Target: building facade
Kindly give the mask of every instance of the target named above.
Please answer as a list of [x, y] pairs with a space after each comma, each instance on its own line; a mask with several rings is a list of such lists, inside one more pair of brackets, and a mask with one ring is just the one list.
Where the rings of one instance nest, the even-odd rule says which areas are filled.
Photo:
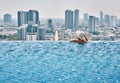
[[110, 26], [112, 27], [116, 27], [117, 25], [117, 17], [115, 16], [111, 16]]
[[104, 12], [100, 11], [100, 27], [103, 27], [104, 20], [103, 13]]
[[73, 29], [73, 11], [71, 10], [66, 10], [65, 13], [65, 28], [69, 29]]
[[77, 8], [74, 12], [74, 30], [75, 30], [79, 28], [79, 10]]
[[24, 24], [28, 24], [29, 23], [34, 24], [38, 24], [39, 22], [39, 12], [36, 10], [31, 10], [27, 11], [18, 11], [18, 27], [23, 25]]
[[36, 40], [44, 40], [45, 38], [45, 31], [44, 27], [37, 24], [32, 24], [34, 25], [29, 24], [25, 24], [21, 26], [20, 26], [18, 30], [18, 40], [25, 40], [29, 41]]
[[39, 12], [36, 10], [29, 10], [28, 15], [28, 22], [32, 22], [32, 24], [38, 24], [39, 22]]
[[91, 33], [95, 32], [95, 17], [93, 16], [89, 16], [89, 32]]
[[23, 25], [24, 24], [28, 24], [28, 12], [24, 11], [18, 11], [18, 27]]
[[51, 18], [49, 18], [48, 21], [48, 27], [49, 29], [53, 29], [53, 22]]
[[84, 13], [83, 15], [83, 19], [85, 24], [88, 24], [88, 20], [89, 18], [88, 13]]
[[110, 16], [109, 15], [105, 15], [105, 26], [109, 27], [110, 25]]
[[7, 13], [8, 14], [4, 14], [3, 18], [4, 17], [3, 21], [4, 19], [4, 23], [11, 23], [12, 21], [12, 16], [11, 15]]
[[28, 26], [24, 24], [25, 25], [23, 25], [18, 28], [17, 37], [18, 35], [18, 40], [26, 40], [26, 35], [27, 31], [26, 27]]

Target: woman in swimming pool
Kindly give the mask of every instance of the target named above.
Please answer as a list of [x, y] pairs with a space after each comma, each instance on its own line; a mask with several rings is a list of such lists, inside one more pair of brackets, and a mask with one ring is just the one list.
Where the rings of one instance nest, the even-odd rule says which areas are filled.
[[81, 43], [85, 43], [89, 40], [88, 39], [85, 34], [81, 33], [80, 32], [79, 37], [76, 38], [79, 40], [72, 40], [71, 42]]

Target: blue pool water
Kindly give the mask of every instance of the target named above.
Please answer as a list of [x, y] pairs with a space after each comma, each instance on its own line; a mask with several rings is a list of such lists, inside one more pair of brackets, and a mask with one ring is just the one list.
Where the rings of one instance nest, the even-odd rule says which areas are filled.
[[68, 42], [0, 42], [0, 83], [120, 83], [120, 42], [89, 42], [85, 44], [80, 44]]

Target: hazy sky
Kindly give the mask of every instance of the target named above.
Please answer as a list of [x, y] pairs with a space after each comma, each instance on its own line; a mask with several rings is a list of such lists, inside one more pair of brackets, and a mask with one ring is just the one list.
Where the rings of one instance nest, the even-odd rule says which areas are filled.
[[64, 18], [64, 11], [67, 9], [76, 10], [74, 9], [79, 9], [81, 14], [80, 13], [80, 18], [81, 18], [83, 13], [89, 13], [90, 15], [94, 15], [99, 16], [99, 12], [101, 9], [104, 13], [105, 14], [115, 15], [119, 17], [120, 17], [120, 0], [0, 0], [0, 18], [3, 18], [3, 14], [8, 13], [12, 14], [12, 17], [17, 18], [17, 11], [20, 10], [26, 10], [26, 11], [30, 9], [34, 9], [38, 10], [40, 14], [40, 18]]

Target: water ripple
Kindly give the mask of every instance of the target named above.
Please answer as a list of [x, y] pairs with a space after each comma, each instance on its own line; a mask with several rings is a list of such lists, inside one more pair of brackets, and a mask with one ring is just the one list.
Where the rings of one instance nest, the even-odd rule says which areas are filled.
[[120, 42], [91, 42], [84, 44], [79, 44], [68, 42], [0, 42], [0, 83], [120, 83], [120, 51], [119, 46], [120, 48]]

